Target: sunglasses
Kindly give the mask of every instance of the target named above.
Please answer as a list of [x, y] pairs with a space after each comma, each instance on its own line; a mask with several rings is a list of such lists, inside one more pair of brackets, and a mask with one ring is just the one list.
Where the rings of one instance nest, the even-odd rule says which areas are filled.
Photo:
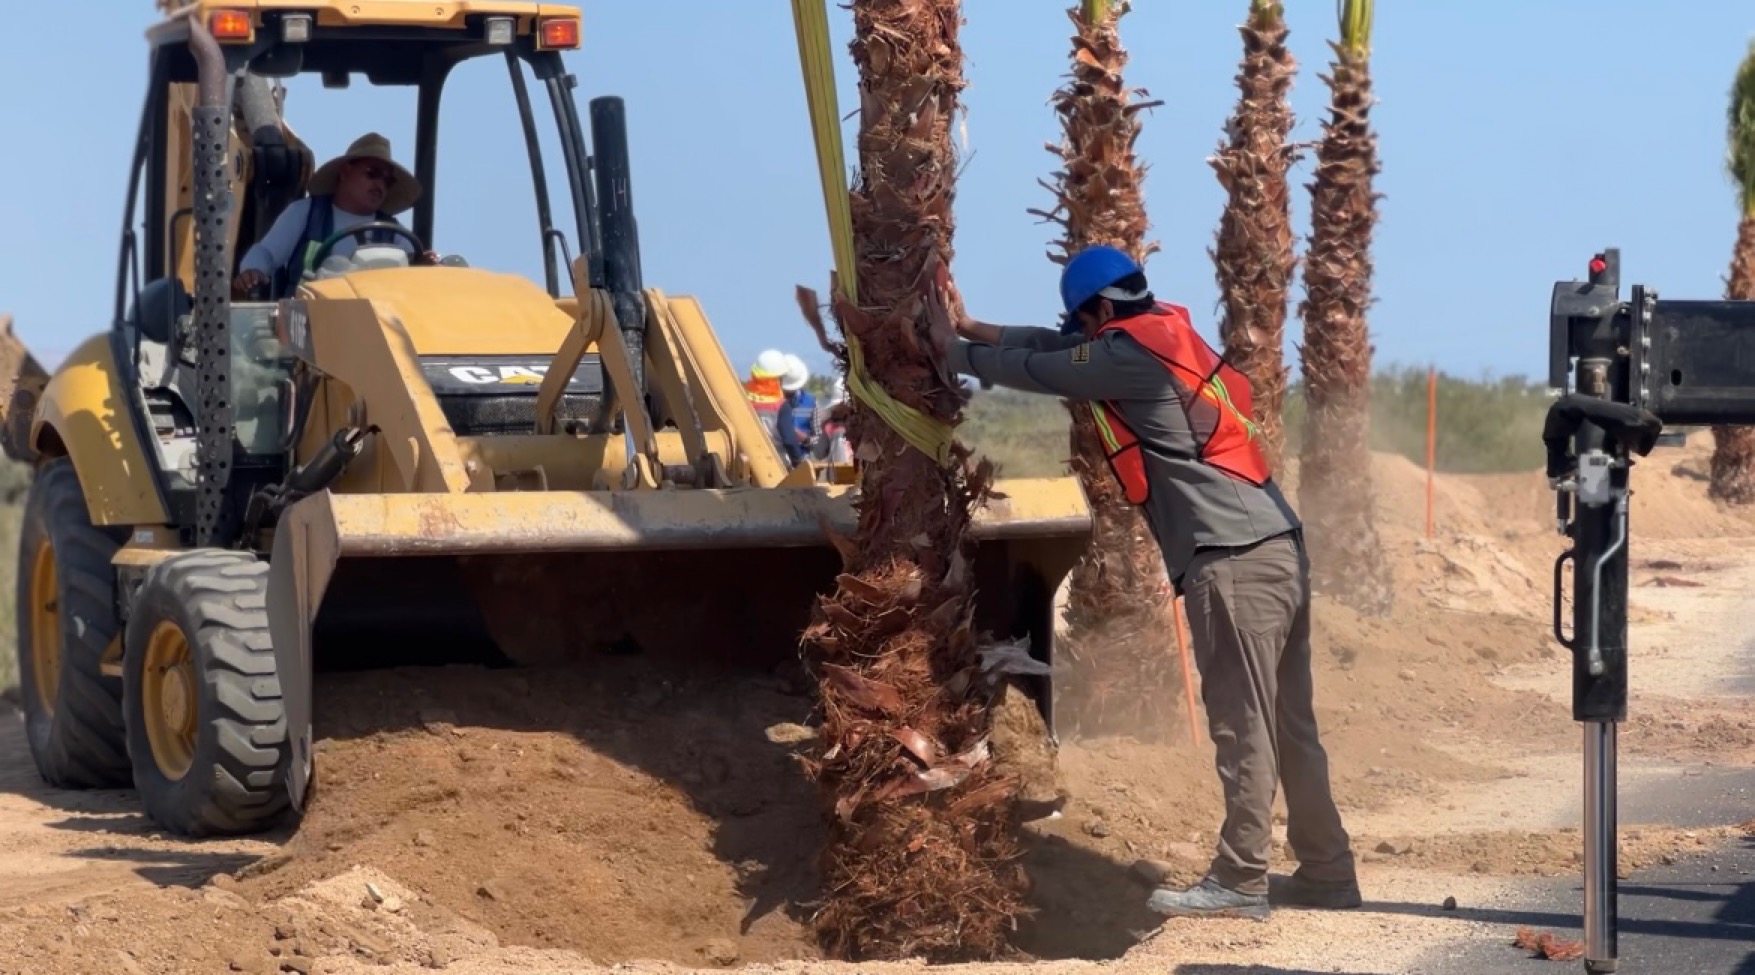
[[366, 179], [381, 183], [387, 187], [394, 185], [396, 177], [393, 171], [387, 167], [374, 163], [356, 164], [356, 171], [360, 172]]

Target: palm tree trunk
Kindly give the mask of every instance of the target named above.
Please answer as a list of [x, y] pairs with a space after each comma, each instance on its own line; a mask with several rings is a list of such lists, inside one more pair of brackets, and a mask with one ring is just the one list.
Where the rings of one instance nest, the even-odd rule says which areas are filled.
[[1303, 437], [1299, 482], [1301, 507], [1308, 522], [1313, 587], [1368, 615], [1386, 614], [1393, 605], [1392, 583], [1374, 521], [1374, 488], [1368, 434], [1372, 350], [1367, 325], [1371, 273], [1370, 246], [1376, 215], [1372, 179], [1380, 169], [1368, 115], [1372, 100], [1369, 68], [1370, 0], [1344, 0], [1342, 43], [1331, 45], [1337, 55], [1325, 80], [1331, 87], [1330, 113], [1317, 151], [1318, 167], [1312, 190], [1312, 235], [1305, 268], [1306, 299], [1301, 308], [1305, 331], [1301, 365], [1306, 379], [1307, 422]]
[[[1738, 68], [1730, 93], [1727, 127], [1727, 168], [1739, 191], [1741, 219], [1727, 287], [1727, 297], [1732, 300], [1755, 300], [1755, 41], [1751, 42]], [[1755, 427], [1714, 427], [1715, 450], [1711, 461], [1709, 495], [1716, 499], [1739, 505], [1755, 502]]]
[[1224, 312], [1219, 331], [1227, 356], [1250, 380], [1257, 424], [1271, 469], [1278, 470], [1284, 448], [1283, 408], [1287, 371], [1282, 357], [1289, 288], [1296, 266], [1289, 203], [1288, 171], [1298, 155], [1287, 143], [1294, 119], [1288, 97], [1298, 66], [1286, 46], [1288, 31], [1279, 0], [1252, 0], [1248, 19], [1240, 29], [1245, 49], [1237, 79], [1240, 96], [1228, 126], [1229, 138], [1210, 161], [1228, 197], [1213, 253]]
[[[1162, 554], [1139, 510], [1127, 502], [1110, 470], [1089, 404], [1063, 401], [1071, 416], [1071, 466], [1091, 502], [1094, 521], [1093, 543], [1070, 575], [1062, 658], [1067, 670], [1058, 678], [1057, 711], [1069, 737], [1125, 733], [1156, 740], [1167, 736], [1182, 681], [1169, 647], [1175, 613]], [[1129, 10], [1127, 0], [1082, 0], [1067, 12], [1075, 27], [1069, 81], [1052, 98], [1063, 125], [1063, 143], [1050, 149], [1062, 162], [1051, 187], [1058, 202], [1053, 212], [1031, 211], [1059, 224], [1064, 234], [1051, 258], [1059, 265], [1087, 246], [1101, 243], [1119, 247], [1141, 262], [1158, 248], [1145, 240], [1148, 224], [1143, 202], [1143, 169], [1132, 152], [1140, 130], [1137, 113], [1159, 102], [1132, 102], [1122, 79], [1128, 56], [1120, 43], [1118, 20]]]
[[[1716, 426], [1712, 428], [1715, 446], [1710, 465], [1709, 495], [1713, 498], [1740, 505], [1755, 502], [1755, 428]], [[1731, 300], [1755, 300], [1755, 212], [1746, 212], [1740, 223], [1727, 289], [1727, 298]]]
[[[824, 893], [814, 924], [820, 942], [830, 957], [857, 960], [919, 956], [935, 961], [983, 960], [1002, 954], [1015, 919], [1027, 912], [1014, 825], [1015, 781], [999, 774], [988, 754], [993, 691], [981, 674], [971, 623], [971, 509], [984, 498], [991, 472], [956, 444], [948, 467], [912, 446], [856, 396], [849, 419], [849, 436], [861, 461], [857, 536], [837, 541], [845, 564], [835, 592], [821, 599], [803, 644], [821, 679], [823, 751], [806, 764], [828, 808], [830, 838], [821, 865]], [[967, 394], [932, 347], [921, 303], [923, 275], [952, 260], [954, 152], [950, 134], [963, 80], [959, 0], [852, 0], [861, 100], [857, 179], [850, 201], [858, 281], [858, 307], [836, 294], [835, 313], [844, 335], [858, 340], [870, 379], [898, 401], [950, 426], [960, 421]]]

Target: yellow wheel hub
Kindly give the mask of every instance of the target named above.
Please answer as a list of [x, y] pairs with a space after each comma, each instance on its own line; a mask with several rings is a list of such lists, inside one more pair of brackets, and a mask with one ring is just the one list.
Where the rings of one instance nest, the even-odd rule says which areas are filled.
[[58, 595], [56, 559], [53, 548], [46, 539], [37, 546], [33, 561], [30, 588], [31, 655], [35, 689], [41, 709], [52, 717], [57, 699], [60, 673], [62, 633]]
[[198, 722], [197, 681], [192, 653], [185, 635], [174, 622], [166, 621], [158, 624], [150, 635], [143, 665], [141, 708], [152, 753], [159, 771], [169, 780], [179, 781], [192, 766]]

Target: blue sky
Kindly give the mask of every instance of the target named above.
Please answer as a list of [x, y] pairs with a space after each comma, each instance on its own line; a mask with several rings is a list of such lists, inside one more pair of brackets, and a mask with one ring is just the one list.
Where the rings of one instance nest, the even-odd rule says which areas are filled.
[[[1748, 0], [1691, 0], [1659, 6], [1627, 0], [1384, 0], [1378, 4], [1373, 57], [1382, 166], [1372, 325], [1378, 365], [1434, 363], [1453, 375], [1543, 373], [1550, 282], [1579, 274], [1595, 249], [1620, 245], [1628, 283], [1648, 283], [1670, 298], [1721, 295], [1738, 213], [1723, 165], [1726, 91], [1755, 26]], [[699, 296], [739, 370], [768, 345], [799, 352], [819, 370], [828, 364], [796, 312], [794, 285], [826, 289], [831, 260], [788, 4], [782, 0], [646, 0], [585, 5], [585, 49], [569, 57], [583, 99], [612, 92], [627, 99], [647, 284]], [[0, 154], [7, 246], [0, 267], [0, 311], [12, 311], [24, 340], [50, 360], [108, 324], [127, 163], [143, 94], [148, 0], [103, 0], [81, 9], [77, 58], [57, 5], [17, 5], [0, 40], [0, 86], [7, 139]], [[958, 198], [955, 274], [973, 314], [992, 321], [1046, 323], [1055, 315], [1055, 269], [1044, 256], [1054, 229], [1024, 211], [1050, 202], [1040, 185], [1055, 163], [1043, 144], [1059, 136], [1048, 98], [1064, 76], [1070, 29], [1063, 0], [965, 0], [967, 143]], [[1124, 22], [1130, 83], [1167, 102], [1146, 117], [1138, 151], [1148, 164], [1147, 205], [1161, 249], [1148, 266], [1159, 295], [1188, 305], [1211, 338], [1217, 294], [1208, 250], [1224, 200], [1207, 162], [1233, 104], [1243, 0], [1139, 0]], [[436, 246], [481, 267], [540, 275], [530, 180], [503, 64], [466, 66], [453, 80], [443, 115]], [[326, 158], [368, 128], [384, 132], [412, 163], [413, 94], [396, 90], [327, 91], [302, 78], [287, 98], [291, 124]], [[1298, 140], [1319, 136], [1334, 0], [1290, 0]], [[856, 106], [847, 10], [829, 8], [843, 113]], [[1309, 155], [1298, 170], [1293, 215], [1300, 235], [1308, 230]], [[850, 163], [856, 118], [844, 123]], [[1287, 351], [1301, 332], [1293, 311]], [[551, 179], [560, 162], [548, 138]], [[552, 125], [538, 89], [539, 121]]]

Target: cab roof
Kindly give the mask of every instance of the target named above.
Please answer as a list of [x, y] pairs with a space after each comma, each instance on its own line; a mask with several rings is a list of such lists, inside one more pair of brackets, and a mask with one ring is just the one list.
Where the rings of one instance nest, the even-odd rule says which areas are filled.
[[519, 34], [527, 33], [531, 28], [530, 18], [580, 18], [580, 9], [577, 5], [517, 0], [156, 0], [156, 5], [168, 21], [194, 15], [207, 19], [221, 11], [248, 12], [259, 27], [265, 14], [288, 13], [310, 13], [320, 27], [375, 26], [413, 26], [437, 28], [463, 29], [471, 18], [490, 15], [510, 15], [520, 19]]
[[191, 80], [194, 64], [181, 51], [193, 22], [205, 23], [235, 66], [243, 57], [254, 73], [272, 77], [319, 73], [328, 78], [360, 73], [375, 85], [419, 85], [434, 57], [451, 63], [516, 47], [527, 53], [576, 51], [583, 41], [579, 6], [524, 0], [156, 0], [164, 18], [146, 33], [154, 49], [172, 54], [171, 75], [177, 80]]

